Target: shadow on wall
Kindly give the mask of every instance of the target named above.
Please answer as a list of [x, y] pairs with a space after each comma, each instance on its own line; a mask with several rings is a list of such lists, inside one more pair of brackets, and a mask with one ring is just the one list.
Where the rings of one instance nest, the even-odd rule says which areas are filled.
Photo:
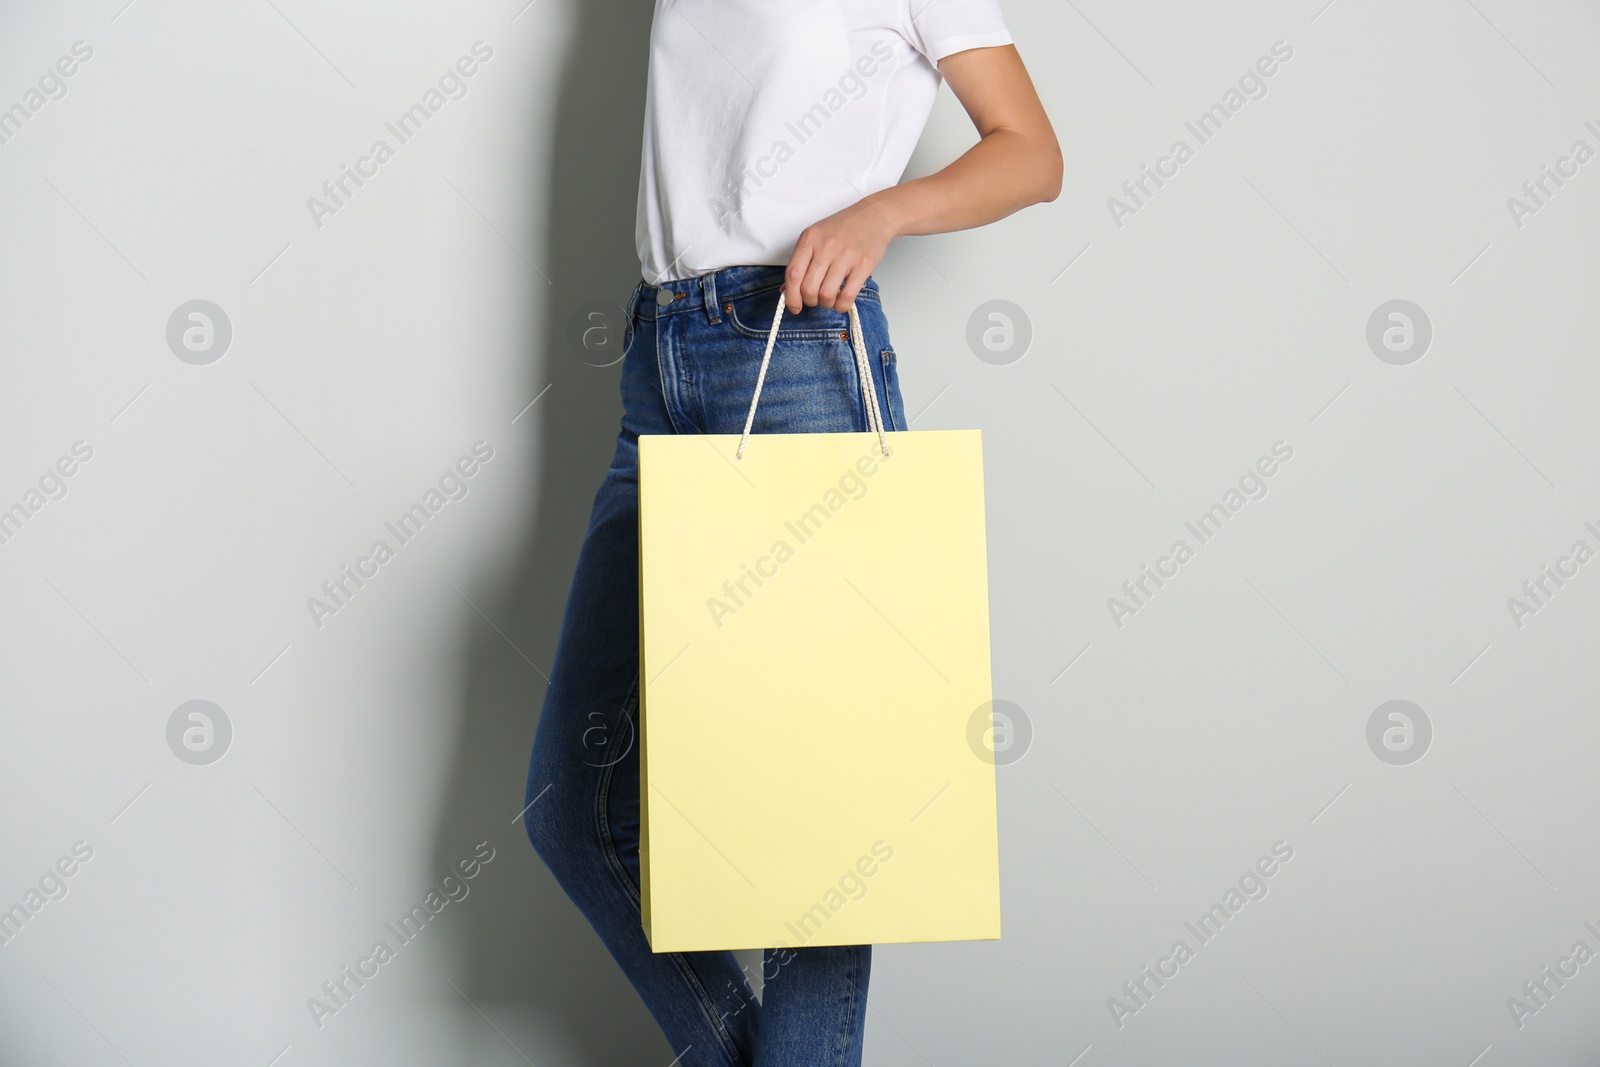
[[536, 856], [519, 819], [533, 739], [566, 597], [592, 501], [613, 453], [621, 412], [618, 390], [620, 365], [597, 370], [568, 349], [566, 322], [577, 306], [593, 299], [624, 306], [639, 276], [634, 227], [652, 4], [639, 0], [585, 0], [572, 6], [578, 20], [559, 84], [546, 215], [549, 243], [538, 258], [552, 285], [534, 275], [532, 284], [545, 290], [528, 304], [538, 312], [526, 331], [540, 346], [529, 382], [549, 390], [531, 412], [535, 442], [527, 490], [538, 493], [531, 526], [509, 572], [483, 572], [470, 595], [495, 625], [478, 620], [464, 635], [460, 729], [433, 851], [436, 871], [449, 868], [487, 837], [498, 853], [458, 918], [459, 985], [472, 1000], [531, 1017], [545, 1048], [586, 1067], [670, 1061], [668, 1045], [609, 953]]

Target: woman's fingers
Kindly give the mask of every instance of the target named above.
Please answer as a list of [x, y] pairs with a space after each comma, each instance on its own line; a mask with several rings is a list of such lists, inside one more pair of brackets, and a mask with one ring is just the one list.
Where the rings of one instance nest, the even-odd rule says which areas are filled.
[[841, 312], [850, 310], [892, 235], [881, 212], [858, 205], [814, 224], [800, 235], [786, 271], [784, 289], [787, 308], [793, 314], [803, 307], [819, 305]]
[[811, 262], [812, 254], [811, 244], [806, 235], [802, 234], [786, 270], [784, 288], [786, 310], [792, 314], [800, 312], [805, 304], [802, 289], [802, 285]]
[[873, 261], [863, 258], [855, 262], [841, 288], [835, 307], [841, 311], [848, 311], [854, 304], [860, 292], [869, 278], [875, 265]]
[[828, 264], [823, 281], [819, 289], [819, 302], [837, 311], [845, 311], [850, 306], [843, 290], [847, 283], [853, 260], [842, 256], [834, 259]]
[[804, 305], [812, 306], [828, 302], [822, 298], [822, 287], [832, 263], [826, 253], [818, 247], [812, 251], [805, 274], [800, 286], [800, 292]]

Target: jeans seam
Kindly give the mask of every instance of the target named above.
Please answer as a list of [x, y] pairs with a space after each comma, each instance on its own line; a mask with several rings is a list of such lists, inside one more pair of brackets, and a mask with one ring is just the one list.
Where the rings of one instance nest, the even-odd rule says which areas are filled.
[[[776, 340], [828, 340], [838, 337], [838, 331], [820, 328], [779, 329]], [[739, 319], [736, 311], [728, 310], [726, 320], [735, 332], [747, 337], [766, 339], [771, 328], [758, 328], [747, 325]], [[721, 294], [718, 298], [729, 305], [736, 300], [776, 291], [782, 288], [782, 283], [742, 292], [734, 295]], [[880, 300], [879, 294], [863, 288], [857, 299]]]
[[675, 376], [669, 374], [667, 354], [671, 349], [670, 339], [665, 336], [666, 332], [663, 328], [667, 323], [659, 317], [655, 320], [654, 337], [658, 388], [661, 394], [663, 406], [673, 433], [681, 434], [687, 432], [680, 420], [677, 401], [678, 391]]
[[879, 365], [879, 373], [882, 383], [884, 399], [884, 414], [891, 430], [899, 431], [905, 429], [898, 424], [895, 417], [893, 399], [890, 394], [889, 367], [893, 364], [895, 359], [892, 346], [887, 346], [880, 352]]
[[[608, 805], [610, 788], [617, 763], [610, 763], [602, 768], [596, 795], [596, 821], [603, 852], [612, 875], [637, 908], [643, 909], [638, 887], [633, 884], [616, 850], [615, 841], [610, 831]], [[669, 955], [713, 1031], [717, 1034], [730, 1061], [737, 1064], [743, 1062], [731, 1035], [716, 1016], [711, 999], [681, 951]], [[640, 691], [637, 676], [623, 707], [633, 704]], [[636, 729], [642, 728], [635, 716]], [[636, 736], [635, 743], [641, 743]]]
[[625, 319], [629, 326], [632, 326], [638, 311], [638, 307], [642, 290], [642, 281], [639, 286], [636, 286], [631, 293], [626, 305], [625, 314]]
[[848, 1010], [843, 1025], [837, 1033], [836, 1060], [839, 1067], [848, 1067], [848, 1063], [851, 1043], [850, 1038], [854, 1031], [856, 1016], [856, 993], [860, 969], [860, 952], [851, 953], [851, 967], [849, 973], [850, 982], [849, 991], [846, 995]]
[[[731, 294], [724, 292], [719, 293], [718, 299], [722, 301], [730, 301], [774, 291], [783, 288], [786, 283], [782, 280], [750, 289], [743, 289]], [[875, 289], [862, 288], [859, 292], [858, 298], [862, 299], [881, 300], [881, 294]]]
[[[841, 341], [839, 330], [820, 328], [780, 329], [776, 339], [776, 343], [791, 342]], [[739, 320], [735, 311], [729, 314], [726, 320], [735, 333], [747, 339], [765, 340], [769, 333], [768, 329], [756, 329], [745, 324]]]

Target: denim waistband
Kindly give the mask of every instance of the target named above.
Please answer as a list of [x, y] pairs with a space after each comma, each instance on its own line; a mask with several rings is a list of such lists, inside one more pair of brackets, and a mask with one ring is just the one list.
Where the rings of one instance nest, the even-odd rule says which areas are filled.
[[[666, 315], [699, 311], [711, 321], [721, 321], [720, 302], [749, 294], [777, 288], [784, 283], [786, 265], [736, 265], [695, 277], [665, 281], [659, 286], [649, 284], [641, 279], [630, 300], [628, 314], [642, 320], [652, 320]], [[877, 295], [878, 287], [875, 279], [868, 278], [862, 290]], [[664, 291], [672, 294], [672, 301], [661, 304], [659, 294]]]

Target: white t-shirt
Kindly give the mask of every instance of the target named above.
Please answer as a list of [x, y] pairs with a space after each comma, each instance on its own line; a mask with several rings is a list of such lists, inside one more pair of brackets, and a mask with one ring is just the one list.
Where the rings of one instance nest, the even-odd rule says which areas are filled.
[[936, 61], [960, 50], [1013, 43], [997, 0], [655, 0], [635, 238], [644, 280], [652, 284], [743, 264], [787, 264], [801, 230], [868, 195], [898, 183], [925, 125], [941, 80]]

